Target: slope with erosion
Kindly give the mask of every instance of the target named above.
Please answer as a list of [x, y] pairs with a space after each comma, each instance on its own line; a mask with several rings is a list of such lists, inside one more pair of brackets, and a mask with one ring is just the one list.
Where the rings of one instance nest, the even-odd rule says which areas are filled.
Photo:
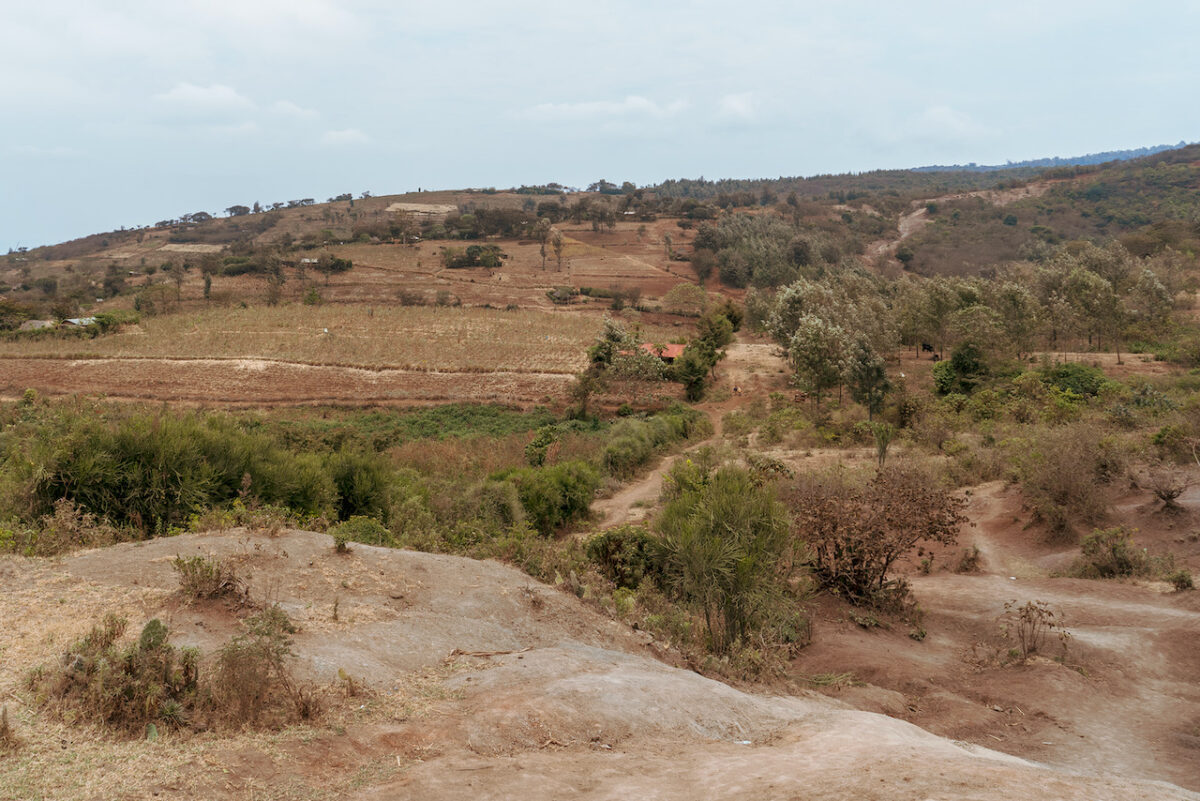
[[[987, 799], [1045, 796], [1067, 799], [1196, 799], [1186, 790], [1101, 768], [1086, 773], [1066, 772], [930, 734], [906, 722], [849, 708], [844, 703], [807, 693], [785, 697], [736, 689], [654, 659], [661, 647], [590, 610], [572, 597], [495, 563], [356, 545], [350, 554], [336, 554], [327, 536], [292, 530], [275, 537], [237, 530], [175, 537], [87, 552], [56, 562], [4, 560], [2, 570], [18, 591], [0, 597], [7, 619], [24, 621], [4, 632], [0, 688], [16, 710], [18, 734], [27, 740], [17, 757], [0, 763], [0, 797], [16, 798], [36, 783], [43, 798], [149, 797], [218, 798], [274, 797], [380, 799], [500, 798], [763, 797], [922, 799], [932, 797]], [[183, 604], [173, 592], [172, 557], [200, 553], [233, 558], [255, 597], [277, 601], [301, 627], [295, 642], [300, 676], [335, 684], [339, 670], [372, 690], [328, 694], [330, 725], [288, 730], [266, 737], [247, 734], [170, 736], [155, 743], [109, 740], [41, 718], [37, 722], [17, 691], [24, 670], [52, 659], [102, 611], [116, 606], [138, 622], [155, 615], [167, 621], [177, 641], [211, 648], [236, 627], [231, 610], [215, 604]], [[74, 756], [69, 772], [61, 771], [60, 747]], [[57, 621], [47, 629], [33, 621]]]

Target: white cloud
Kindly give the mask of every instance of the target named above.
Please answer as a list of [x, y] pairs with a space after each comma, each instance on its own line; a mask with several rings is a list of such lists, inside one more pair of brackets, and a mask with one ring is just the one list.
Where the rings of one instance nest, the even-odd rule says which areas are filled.
[[154, 96], [154, 101], [164, 108], [183, 115], [199, 117], [229, 116], [252, 111], [255, 107], [254, 103], [231, 87], [219, 84], [212, 84], [206, 87], [184, 82], [178, 84], [168, 91]]
[[587, 101], [575, 103], [542, 103], [526, 110], [525, 115], [536, 119], [547, 120], [580, 120], [614, 118], [645, 117], [662, 118], [674, 116], [686, 109], [688, 105], [686, 101], [676, 100], [664, 105], [644, 97], [635, 95], [630, 95], [619, 101]]
[[270, 107], [270, 111], [279, 115], [297, 118], [312, 119], [319, 116], [319, 112], [315, 110], [302, 107], [288, 100], [276, 100]]
[[718, 113], [723, 117], [744, 120], [749, 120], [756, 116], [757, 104], [752, 93], [745, 92], [736, 94], [729, 94], [722, 97], [718, 105]]
[[337, 146], [359, 144], [363, 144], [369, 141], [369, 137], [365, 133], [358, 129], [354, 128], [334, 130], [327, 131], [320, 137], [321, 144]]

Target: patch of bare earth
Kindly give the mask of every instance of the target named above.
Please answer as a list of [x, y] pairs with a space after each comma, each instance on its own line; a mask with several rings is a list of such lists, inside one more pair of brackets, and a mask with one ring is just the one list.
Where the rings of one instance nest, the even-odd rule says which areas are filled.
[[[274, 538], [237, 530], [224, 533], [192, 534], [88, 552], [53, 563], [4, 559], [0, 568], [18, 592], [0, 598], [6, 618], [30, 621], [1, 633], [0, 689], [14, 706], [23, 749], [0, 762], [0, 798], [203, 798], [490, 799], [745, 798], [884, 799], [1197, 799], [1197, 795], [1103, 763], [1070, 773], [929, 733], [905, 721], [851, 709], [845, 703], [808, 693], [782, 696], [740, 690], [669, 665], [670, 650], [593, 612], [575, 598], [499, 564], [356, 545], [348, 555], [335, 554], [328, 536], [292, 530]], [[153, 615], [168, 621], [175, 643], [213, 647], [236, 629], [236, 614], [217, 604], [183, 604], [173, 592], [172, 557], [197, 553], [231, 558], [250, 583], [252, 597], [279, 602], [300, 627], [296, 640], [300, 676], [329, 687], [327, 719], [316, 725], [266, 734], [169, 734], [155, 742], [114, 740], [94, 730], [55, 723], [29, 707], [20, 690], [22, 673], [38, 662], [51, 661], [100, 614], [115, 606], [136, 624]], [[353, 677], [363, 687], [350, 696], [339, 673]]]

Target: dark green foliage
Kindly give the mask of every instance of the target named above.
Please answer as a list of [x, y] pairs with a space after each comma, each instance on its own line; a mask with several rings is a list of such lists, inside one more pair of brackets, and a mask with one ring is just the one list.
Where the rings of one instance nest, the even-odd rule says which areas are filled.
[[1044, 365], [1040, 370], [1042, 380], [1048, 385], [1056, 387], [1061, 390], [1071, 392], [1080, 397], [1093, 397], [1097, 395], [1107, 380], [1101, 369], [1074, 362], [1066, 362], [1050, 365]]
[[550, 447], [558, 438], [558, 432], [552, 425], [539, 430], [525, 448], [525, 457], [531, 467], [539, 467], [543, 465]]
[[529, 523], [541, 534], [549, 536], [561, 527], [584, 518], [588, 514], [591, 502], [600, 483], [600, 476], [597, 470], [586, 462], [572, 461], [546, 467], [518, 469], [499, 474], [495, 479], [511, 481], [515, 486]]
[[394, 477], [395, 470], [386, 458], [377, 453], [344, 448], [327, 459], [326, 468], [332, 480], [337, 499], [335, 506], [336, 515], [339, 520], [348, 520], [356, 516], [369, 516], [386, 523], [390, 513], [390, 490]]
[[[733, 467], [716, 468], [689, 460], [672, 471], [666, 491], [670, 497], [657, 524], [662, 536], [662, 583], [671, 596], [702, 613], [713, 651], [725, 652], [755, 632], [769, 630], [771, 622], [792, 618], [795, 612], [786, 581], [791, 560], [787, 513], [768, 486], [760, 485], [748, 471]], [[776, 638], [781, 632], [776, 628], [769, 633]], [[788, 631], [803, 629], [788, 625]]]
[[374, 517], [364, 516], [352, 516], [347, 520], [330, 529], [329, 534], [334, 538], [335, 548], [339, 553], [348, 550], [346, 543], [355, 542], [378, 546], [395, 546], [396, 541], [390, 531]]
[[970, 394], [988, 374], [988, 367], [984, 361], [980, 350], [974, 343], [966, 342], [955, 348], [949, 360], [936, 364], [933, 369], [933, 378], [936, 391], [941, 395], [955, 393]]
[[587, 542], [587, 557], [598, 565], [603, 573], [619, 587], [635, 590], [646, 578], [660, 583], [663, 576], [663, 551], [661, 541], [645, 528], [634, 525], [626, 525], [604, 531]]
[[328, 409], [275, 410], [269, 418], [252, 418], [249, 424], [276, 435], [286, 447], [301, 450], [337, 450], [349, 445], [381, 451], [403, 442], [418, 439], [445, 439], [469, 437], [497, 437], [534, 430], [555, 423], [554, 415], [544, 408], [522, 411], [501, 406], [469, 404], [448, 404], [401, 412], [385, 411], [341, 411], [332, 415]]
[[59, 498], [70, 499], [83, 509], [120, 525], [131, 525], [147, 534], [164, 532], [167, 527], [180, 524], [193, 512], [234, 499], [243, 491], [244, 477], [249, 476], [249, 493], [261, 501], [284, 506], [303, 514], [316, 514], [328, 508], [334, 497], [333, 487], [316, 456], [289, 454], [262, 436], [246, 433], [221, 416], [133, 414], [111, 421], [78, 417], [64, 418], [52, 433], [49, 425], [41, 433], [55, 438], [35, 443], [32, 491], [36, 512], [47, 513]]
[[475, 267], [492, 268], [501, 268], [504, 255], [498, 245], [476, 245], [468, 245], [463, 251], [456, 248], [445, 248], [443, 252], [443, 262], [447, 268], [471, 268]]
[[707, 430], [706, 419], [702, 413], [687, 408], [675, 408], [667, 412], [644, 419], [625, 419], [610, 428], [607, 442], [601, 452], [601, 463], [607, 473], [620, 477], [627, 477], [644, 464], [660, 449], [679, 440], [691, 438], [698, 432]]

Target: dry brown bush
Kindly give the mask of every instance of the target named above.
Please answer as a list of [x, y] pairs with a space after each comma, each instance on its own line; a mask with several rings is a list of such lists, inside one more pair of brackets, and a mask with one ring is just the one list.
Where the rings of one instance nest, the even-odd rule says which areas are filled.
[[293, 655], [291, 635], [297, 631], [287, 615], [277, 604], [263, 610], [245, 621], [245, 631], [222, 648], [213, 667], [213, 676], [209, 686], [209, 711], [215, 720], [227, 726], [238, 727], [278, 726], [314, 717], [319, 710], [315, 693], [294, 681], [287, 664]]
[[807, 546], [809, 565], [818, 583], [856, 603], [883, 606], [901, 605], [908, 595], [906, 582], [888, 576], [895, 562], [923, 542], [953, 544], [965, 518], [961, 513], [963, 501], [942, 488], [930, 473], [910, 467], [881, 469], [873, 480], [863, 486], [855, 485], [842, 474], [809, 474], [801, 478], [787, 495], [794, 512], [794, 533]]
[[197, 555], [188, 557], [178, 556], [172, 561], [172, 565], [178, 576], [180, 584], [180, 592], [186, 597], [192, 600], [208, 600], [218, 598], [229, 598], [241, 604], [247, 603], [249, 599], [247, 584], [236, 573], [232, 566], [225, 561], [214, 557], [206, 557]]

